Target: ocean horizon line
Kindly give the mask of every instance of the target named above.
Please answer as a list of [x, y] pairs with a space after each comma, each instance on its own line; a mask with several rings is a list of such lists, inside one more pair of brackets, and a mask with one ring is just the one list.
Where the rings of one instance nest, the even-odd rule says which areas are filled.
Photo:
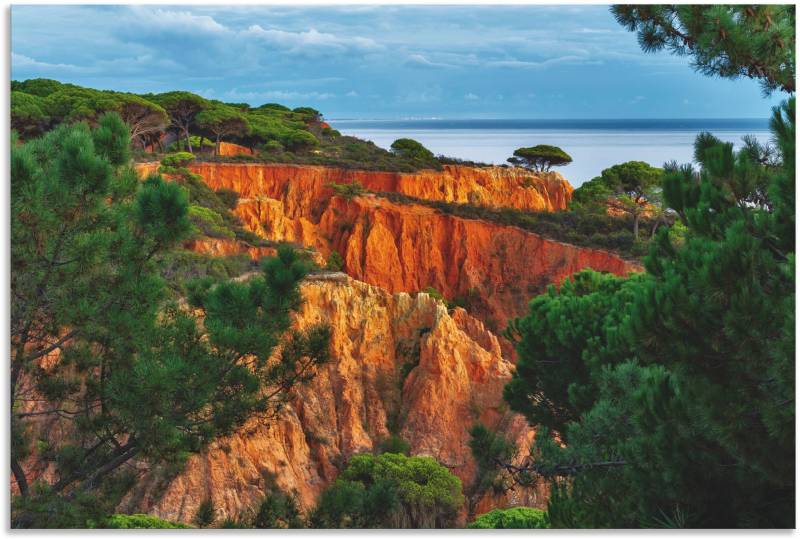
[[744, 121], [748, 122], [759, 121], [769, 122], [769, 116], [763, 117], [713, 117], [691, 118], [677, 118], [673, 117], [667, 118], [563, 118], [504, 118], [500, 117], [492, 118], [473, 117], [469, 118], [417, 117], [375, 118], [342, 117], [338, 118], [326, 118], [326, 122], [364, 121], [377, 122], [399, 122], [426, 121], [437, 122], [442, 121], [465, 122], [471, 121], [482, 122], [494, 121], [505, 122], [622, 122], [687, 122], [710, 121]]

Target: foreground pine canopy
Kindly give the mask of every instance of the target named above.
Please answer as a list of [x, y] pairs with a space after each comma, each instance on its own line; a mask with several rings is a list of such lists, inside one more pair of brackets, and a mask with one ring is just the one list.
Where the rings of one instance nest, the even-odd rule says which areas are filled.
[[[61, 126], [41, 138], [11, 148], [11, 232], [12, 243], [11, 368], [12, 438], [11, 461], [16, 490], [12, 519], [14, 527], [81, 527], [104, 521], [134, 479], [123, 466], [134, 458], [141, 462], [179, 462], [215, 438], [228, 433], [255, 414], [271, 414], [281, 406], [293, 386], [309, 379], [317, 365], [328, 359], [328, 329], [319, 326], [302, 333], [289, 331], [290, 313], [300, 307], [298, 284], [309, 268], [291, 248], [280, 249], [278, 257], [265, 260], [261, 274], [245, 282], [202, 281], [192, 288], [191, 307], [170, 297], [158, 270], [158, 256], [174, 247], [190, 231], [187, 194], [179, 184], [166, 182], [156, 175], [140, 182], [130, 164], [128, 128], [116, 114], [107, 114], [94, 130], [82, 123]], [[21, 464], [35, 441], [29, 438], [34, 431], [41, 433], [39, 453], [55, 466], [54, 478], [29, 485]], [[64, 437], [51, 446], [46, 428], [57, 421]], [[284, 335], [276, 358], [272, 355]]]
[[[775, 140], [766, 146], [748, 138], [739, 151], [706, 132], [696, 138], [694, 165], [665, 164], [659, 193], [681, 227], [660, 228], [645, 258], [646, 273], [626, 278], [586, 271], [531, 301], [527, 316], [511, 321], [508, 335], [517, 340], [519, 360], [514, 378], [504, 391], [507, 402], [541, 427], [528, 462], [520, 466], [501, 464], [523, 484], [541, 476], [552, 481], [548, 515], [554, 527], [794, 527], [795, 521], [795, 97], [773, 110], [770, 126]], [[664, 48], [692, 56], [699, 71], [724, 77], [749, 76], [760, 79], [766, 90], [794, 90], [794, 16], [792, 6], [614, 6], [616, 17], [631, 30], [637, 30], [644, 50]], [[603, 178], [597, 178], [580, 203], [608, 194]]]

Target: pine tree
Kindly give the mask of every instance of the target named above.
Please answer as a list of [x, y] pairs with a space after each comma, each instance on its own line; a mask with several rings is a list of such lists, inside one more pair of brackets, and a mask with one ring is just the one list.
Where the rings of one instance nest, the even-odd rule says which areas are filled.
[[[12, 470], [19, 495], [43, 500], [17, 504], [14, 526], [36, 526], [39, 517], [61, 506], [51, 496], [77, 497], [79, 493], [99, 493], [108, 485], [120, 484], [115, 475], [126, 462], [179, 462], [218, 436], [228, 433], [254, 414], [273, 415], [282, 405], [292, 387], [309, 379], [316, 366], [327, 359], [328, 330], [320, 325], [305, 332], [289, 331], [291, 312], [301, 304], [297, 287], [309, 266], [289, 247], [264, 263], [262, 274], [242, 283], [204, 281], [192, 287], [192, 300], [201, 313], [171, 301], [159, 272], [160, 257], [190, 232], [187, 195], [181, 185], [152, 176], [141, 183], [129, 163], [129, 133], [118, 115], [105, 115], [93, 131], [85, 124], [59, 127], [42, 138], [11, 149], [11, 342]], [[32, 449], [37, 459], [54, 463], [54, 479], [31, 488], [21, 465]], [[56, 420], [62, 428], [51, 437], [45, 426]]]
[[[688, 231], [682, 245], [674, 244], [667, 229], [659, 231], [646, 259], [647, 273], [634, 279], [606, 278], [616, 286], [596, 287], [592, 293], [576, 297], [574, 284], [532, 301], [529, 315], [514, 324], [521, 335], [519, 369], [506, 393], [513, 408], [559, 431], [558, 442], [541, 428], [529, 466], [509, 469], [521, 479], [536, 474], [554, 480], [549, 512], [552, 523], [564, 527], [696, 526], [701, 527], [794, 527], [794, 182], [794, 99], [775, 110], [772, 126], [781, 157], [779, 166], [761, 164], [746, 148], [735, 153], [731, 145], [697, 138], [701, 169], [668, 166], [664, 180], [665, 202], [677, 212]], [[768, 198], [764, 206], [752, 205], [752, 190], [766, 181]], [[552, 409], [572, 412], [558, 422]], [[575, 283], [603, 279], [579, 274]], [[556, 369], [551, 379], [544, 370], [549, 365]]]
[[[739, 152], [706, 132], [697, 138], [694, 155], [700, 166], [667, 164], [662, 184], [663, 203], [676, 212], [682, 232], [679, 242], [670, 230], [660, 229], [645, 260], [647, 273], [622, 285], [594, 289], [591, 309], [567, 310], [575, 295], [570, 286], [532, 303], [529, 315], [512, 323], [512, 333], [520, 337], [520, 368], [506, 392], [512, 407], [534, 420], [551, 421], [539, 431], [527, 465], [504, 465], [521, 483], [540, 476], [551, 480], [549, 519], [557, 527], [793, 527], [795, 498], [794, 392], [795, 312], [795, 98], [774, 110], [771, 125], [776, 147], [759, 145], [750, 137]], [[665, 48], [682, 55], [693, 55], [695, 67], [704, 73], [728, 77], [745, 76], [760, 79], [765, 89], [794, 92], [794, 8], [790, 6], [614, 6], [613, 10], [621, 24], [636, 31], [645, 52]], [[565, 342], [571, 344], [557, 364], [571, 364], [579, 376], [577, 385], [562, 373], [548, 381], [542, 367]], [[603, 320], [591, 335], [580, 332], [592, 317]], [[550, 412], [555, 409], [571, 412], [560, 417]], [[571, 342], [564, 338], [576, 326]]]

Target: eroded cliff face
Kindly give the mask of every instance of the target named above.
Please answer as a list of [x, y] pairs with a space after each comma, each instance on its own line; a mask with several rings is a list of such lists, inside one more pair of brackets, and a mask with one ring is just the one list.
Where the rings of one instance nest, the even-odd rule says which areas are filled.
[[[272, 480], [285, 491], [295, 492], [303, 509], [313, 508], [322, 489], [334, 480], [352, 454], [372, 451], [394, 431], [411, 444], [411, 454], [432, 456], [461, 478], [467, 494], [471, 493], [476, 467], [468, 446], [468, 430], [477, 419], [515, 441], [522, 455], [530, 445], [535, 433], [521, 416], [508, 412], [501, 392], [514, 367], [502, 357], [497, 338], [461, 308], [449, 313], [445, 305], [425, 294], [393, 294], [342, 275], [329, 273], [310, 278], [302, 285], [303, 305], [295, 320], [299, 328], [325, 321], [332, 329], [332, 361], [320, 369], [311, 383], [300, 389], [277, 421], [269, 424], [255, 417], [233, 436], [219, 440], [200, 455], [191, 458], [181, 473], [170, 480], [157, 471], [147, 475], [135, 492], [124, 501], [121, 509], [143, 511], [165, 518], [189, 522], [203, 499], [212, 498], [221, 517], [234, 516], [257, 501]], [[504, 494], [474, 494], [471, 506], [483, 509], [503, 505], [545, 506], [547, 490], [543, 487], [511, 490]], [[402, 369], [405, 364], [416, 365], [403, 380]]]
[[[313, 247], [326, 257], [335, 250], [345, 259], [344, 271], [355, 278], [382, 287], [391, 292], [415, 292], [432, 285], [449, 299], [461, 298], [471, 312], [496, 329], [504, 327], [508, 319], [523, 314], [530, 297], [542, 292], [549, 283], [557, 283], [578, 270], [588, 268], [622, 275], [640, 268], [609, 252], [578, 247], [550, 240], [518, 228], [484, 221], [459, 218], [417, 204], [398, 204], [371, 194], [349, 199], [336, 195], [326, 185], [332, 182], [345, 183], [354, 180], [353, 171], [307, 167], [243, 166], [202, 163], [192, 167], [213, 189], [228, 188], [239, 192], [241, 197], [235, 212], [250, 230], [272, 241], [288, 241]], [[361, 185], [383, 192], [403, 185], [389, 182], [398, 175], [378, 173]], [[430, 184], [417, 178], [415, 185]], [[493, 169], [509, 173], [514, 169]]]
[[549, 240], [515, 227], [445, 215], [425, 207], [400, 205], [375, 196], [366, 196], [351, 200], [334, 197], [320, 219], [318, 249], [325, 252], [326, 248], [339, 251], [343, 255], [347, 274], [391, 291], [413, 291], [432, 286], [449, 299], [463, 298], [469, 311], [496, 330], [505, 327], [507, 319], [524, 314], [529, 298], [544, 291], [547, 284], [558, 283], [580, 269], [590, 268], [622, 275], [634, 270], [632, 265], [617, 256], [604, 251], [582, 248]]
[[[545, 506], [547, 493], [544, 486], [478, 495], [472, 492], [476, 469], [468, 447], [468, 430], [477, 419], [514, 441], [521, 455], [527, 452], [536, 433], [521, 416], [510, 413], [502, 399], [502, 389], [513, 371], [510, 343], [496, 336], [508, 319], [525, 313], [528, 299], [584, 267], [622, 275], [641, 268], [610, 253], [555, 242], [516, 227], [452, 216], [416, 203], [395, 203], [371, 193], [349, 199], [335, 194], [328, 184], [358, 182], [373, 192], [395, 192], [422, 199], [550, 211], [567, 207], [572, 187], [558, 175], [538, 177], [517, 169], [448, 167], [442, 172], [424, 171], [414, 175], [283, 165], [197, 163], [190, 168], [214, 189], [231, 188], [241, 195], [235, 212], [246, 227], [267, 240], [291, 242], [316, 249], [319, 262], [335, 251], [343, 256], [345, 273], [312, 278], [301, 287], [305, 301], [296, 321], [299, 328], [322, 321], [331, 325], [333, 358], [307, 387], [301, 388], [275, 424], [254, 418], [234, 435], [216, 442], [201, 455], [193, 457], [176, 478], [152, 471], [125, 501], [121, 510], [146, 512], [170, 519], [189, 521], [204, 498], [212, 498], [221, 516], [234, 516], [258, 500], [272, 480], [285, 491], [296, 492], [302, 508], [313, 508], [320, 491], [334, 480], [352, 454], [372, 450], [394, 432], [410, 443], [412, 454], [433, 456], [462, 479], [472, 515], [508, 505]], [[246, 252], [255, 258], [268, 253], [235, 241], [203, 239], [187, 246], [199, 252], [222, 255]], [[417, 292], [430, 286], [467, 307], [449, 312], [442, 303]], [[157, 169], [158, 163], [138, 166], [141, 175]], [[402, 381], [403, 365], [416, 365]]]
[[[382, 287], [391, 292], [415, 292], [432, 285], [449, 299], [460, 299], [470, 311], [497, 331], [506, 325], [508, 319], [523, 314], [529, 298], [585, 267], [622, 275], [641, 268], [609, 252], [562, 244], [512, 226], [455, 217], [417, 204], [398, 204], [372, 194], [349, 199], [336, 195], [327, 185], [357, 182], [375, 192], [397, 192], [420, 199], [467, 203], [479, 198], [486, 205], [549, 211], [566, 208], [573, 188], [557, 173], [536, 175], [519, 168], [445, 166], [444, 172], [424, 171], [416, 174], [358, 171], [333, 168], [286, 165], [197, 163], [189, 167], [213, 189], [230, 188], [241, 195], [235, 212], [250, 230], [271, 241], [289, 241], [315, 248], [324, 259], [336, 250], [345, 260], [344, 271], [357, 279]], [[142, 174], [153, 170], [153, 164], [139, 165]]]
[[301, 185], [310, 198], [318, 199], [330, 195], [331, 191], [325, 187], [331, 183], [359, 183], [370, 191], [399, 193], [409, 196], [428, 200], [461, 203], [491, 207], [507, 207], [536, 211], [553, 211], [565, 209], [571, 197], [572, 187], [558, 172], [536, 174], [520, 168], [504, 167], [478, 168], [445, 164], [442, 171], [424, 170], [412, 174], [404, 173], [352, 170], [338, 168], [281, 164], [250, 164], [194, 163], [188, 169], [204, 178], [207, 183], [215, 188], [224, 187], [238, 191], [243, 198], [277, 197], [287, 183]]

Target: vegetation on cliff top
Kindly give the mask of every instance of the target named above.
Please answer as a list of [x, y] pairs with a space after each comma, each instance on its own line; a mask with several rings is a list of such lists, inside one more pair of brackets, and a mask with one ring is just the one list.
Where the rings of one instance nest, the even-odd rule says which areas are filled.
[[[398, 148], [387, 151], [370, 142], [340, 134], [325, 123], [320, 112], [309, 107], [289, 108], [272, 103], [254, 107], [239, 103], [224, 103], [184, 91], [140, 95], [91, 89], [47, 79], [11, 81], [11, 126], [24, 140], [41, 135], [61, 124], [85, 121], [93, 126], [104, 113], [117, 112], [130, 127], [137, 159], [154, 159], [171, 150], [183, 150], [213, 161], [288, 163], [330, 166], [355, 169], [411, 172], [424, 168], [441, 169], [441, 164], [430, 152], [415, 141], [402, 139]], [[232, 142], [249, 148], [255, 155], [219, 156], [219, 144], [223, 141]]]
[[613, 212], [629, 215], [633, 223], [633, 237], [635, 242], [640, 239], [639, 230], [642, 217], [648, 215], [653, 224], [652, 236], [659, 225], [670, 225], [663, 207], [661, 192], [661, 181], [663, 170], [640, 161], [630, 161], [602, 170], [601, 175], [585, 183], [573, 192], [570, 208], [574, 211], [605, 214]]
[[572, 158], [564, 151], [559, 147], [548, 145], [539, 145], [532, 147], [525, 147], [516, 149], [511, 157], [507, 161], [515, 165], [525, 167], [537, 172], [549, 171], [554, 166], [563, 166], [572, 162]]

